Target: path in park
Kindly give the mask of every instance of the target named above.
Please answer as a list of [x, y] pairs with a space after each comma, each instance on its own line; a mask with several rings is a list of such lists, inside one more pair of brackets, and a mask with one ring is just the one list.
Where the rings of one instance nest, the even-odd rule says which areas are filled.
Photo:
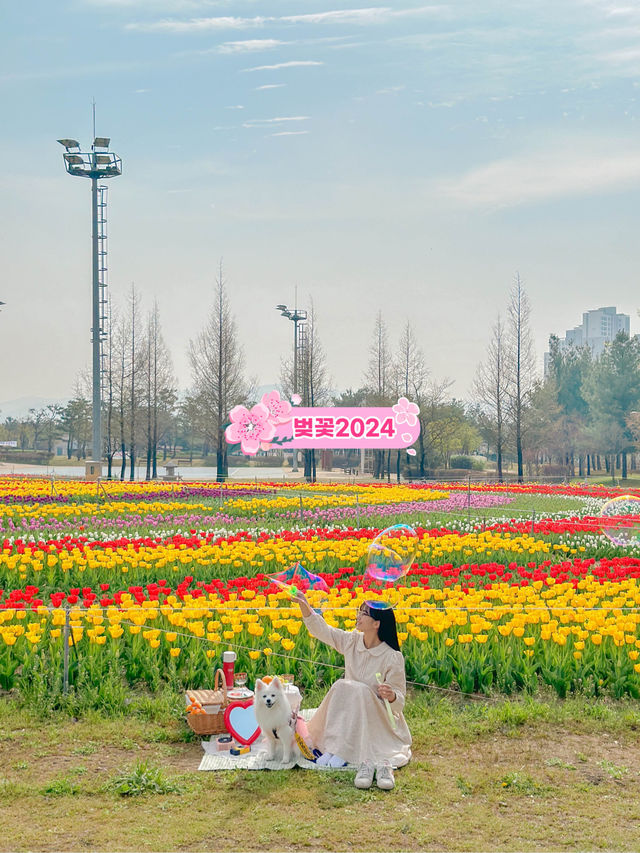
[[[74, 477], [84, 479], [85, 471], [84, 466], [15, 465], [0, 462], [0, 475], [24, 474], [34, 476], [67, 478]], [[242, 467], [229, 469], [229, 479], [243, 481], [259, 480], [276, 481], [280, 480], [295, 481], [304, 481], [303, 469], [295, 473], [289, 468], [263, 468]], [[187, 466], [177, 466], [176, 472], [182, 480], [194, 480], [203, 481], [216, 479], [216, 467], [193, 467]], [[317, 479], [324, 481], [342, 481], [349, 482], [356, 479], [360, 482], [373, 479], [368, 474], [355, 478], [338, 469], [331, 471], [322, 471], [317, 469]], [[136, 466], [136, 479], [144, 480], [146, 470], [144, 466]], [[164, 472], [164, 466], [160, 465], [160, 480]], [[129, 478], [129, 468], [127, 467], [127, 481]]]

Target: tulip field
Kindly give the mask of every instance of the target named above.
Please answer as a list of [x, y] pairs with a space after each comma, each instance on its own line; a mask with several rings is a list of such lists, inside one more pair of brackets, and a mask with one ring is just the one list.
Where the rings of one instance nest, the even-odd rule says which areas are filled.
[[[409, 680], [419, 687], [469, 694], [509, 694], [550, 689], [562, 697], [572, 694], [640, 697], [640, 545], [633, 535], [625, 546], [617, 545], [603, 532], [602, 505], [622, 490], [580, 486], [421, 484], [176, 483], [92, 483], [11, 477], [0, 479], [0, 689], [54, 704], [62, 697], [65, 636], [68, 644], [70, 690], [84, 692], [96, 708], [121, 703], [130, 689], [208, 687], [227, 647], [237, 651], [237, 667], [250, 675], [291, 672], [302, 687], [331, 682], [339, 674], [340, 656], [308, 636], [297, 606], [266, 576], [298, 562], [325, 579], [331, 590], [323, 616], [332, 624], [352, 630], [357, 606], [369, 594], [362, 588], [368, 548], [381, 529], [400, 520], [413, 526], [420, 539], [416, 558], [405, 578], [382, 593], [394, 606]], [[633, 532], [640, 519], [631, 514], [613, 520]]]

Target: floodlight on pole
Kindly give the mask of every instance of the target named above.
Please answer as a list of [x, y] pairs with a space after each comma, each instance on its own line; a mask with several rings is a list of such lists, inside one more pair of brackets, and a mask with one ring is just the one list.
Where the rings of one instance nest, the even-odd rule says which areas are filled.
[[57, 140], [59, 144], [63, 145], [67, 150], [74, 148], [80, 148], [80, 145], [78, 141], [72, 139], [68, 139], [64, 138], [66, 139], [61, 139]]
[[[294, 325], [294, 353], [293, 376], [293, 393], [298, 394], [298, 352], [301, 348], [301, 335], [299, 332], [299, 325], [301, 333], [303, 324], [307, 321], [307, 311], [295, 308], [292, 310], [285, 305], [281, 304], [274, 307], [282, 314], [280, 315], [292, 321]], [[297, 451], [293, 450], [293, 459], [292, 472], [298, 472], [297, 457]]]
[[[94, 136], [94, 141], [89, 152], [80, 152], [80, 144], [76, 139], [65, 138], [57, 140], [66, 150], [62, 158], [68, 174], [89, 179], [91, 183], [92, 211], [92, 321], [93, 393], [92, 418], [93, 423], [92, 454], [95, 462], [100, 462], [103, 456], [101, 426], [102, 405], [101, 380], [103, 355], [102, 345], [106, 335], [107, 288], [106, 272], [107, 243], [106, 230], [106, 186], [98, 186], [98, 181], [118, 176], [122, 173], [122, 162], [118, 156], [107, 150], [97, 152], [95, 148], [108, 149], [110, 138]], [[94, 128], [95, 124], [95, 108], [94, 104]]]

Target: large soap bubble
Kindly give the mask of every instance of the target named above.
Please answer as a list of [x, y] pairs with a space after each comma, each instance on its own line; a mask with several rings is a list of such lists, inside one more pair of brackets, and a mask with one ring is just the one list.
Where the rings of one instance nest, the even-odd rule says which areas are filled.
[[413, 528], [405, 524], [398, 524], [383, 530], [373, 541], [369, 547], [363, 585], [366, 592], [381, 592], [405, 576], [411, 567], [416, 557], [419, 541], [418, 537]]
[[296, 562], [284, 571], [268, 575], [269, 580], [287, 591], [292, 598], [299, 590], [307, 596], [310, 605], [317, 613], [324, 609], [328, 606], [329, 588], [323, 578], [307, 571], [300, 562]]
[[621, 546], [640, 545], [640, 497], [632, 495], [623, 495], [614, 498], [605, 503], [601, 510], [601, 517], [602, 531], [613, 544]]

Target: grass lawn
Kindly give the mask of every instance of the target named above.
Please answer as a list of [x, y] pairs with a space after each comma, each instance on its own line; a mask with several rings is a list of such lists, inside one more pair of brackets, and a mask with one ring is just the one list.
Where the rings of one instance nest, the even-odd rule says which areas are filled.
[[[168, 712], [166, 703], [146, 705], [146, 716], [106, 717], [94, 713], [76, 720], [62, 714], [44, 717], [20, 707], [9, 696], [0, 699], [0, 850], [354, 850], [637, 850], [640, 846], [640, 710], [637, 704], [544, 698], [467, 702], [420, 692], [410, 700], [407, 716], [414, 738], [414, 756], [410, 765], [396, 773], [397, 788], [392, 792], [355, 790], [352, 773], [318, 771], [197, 773], [202, 751], [182, 720]], [[316, 704], [320, 696], [306, 695], [305, 706]]]

